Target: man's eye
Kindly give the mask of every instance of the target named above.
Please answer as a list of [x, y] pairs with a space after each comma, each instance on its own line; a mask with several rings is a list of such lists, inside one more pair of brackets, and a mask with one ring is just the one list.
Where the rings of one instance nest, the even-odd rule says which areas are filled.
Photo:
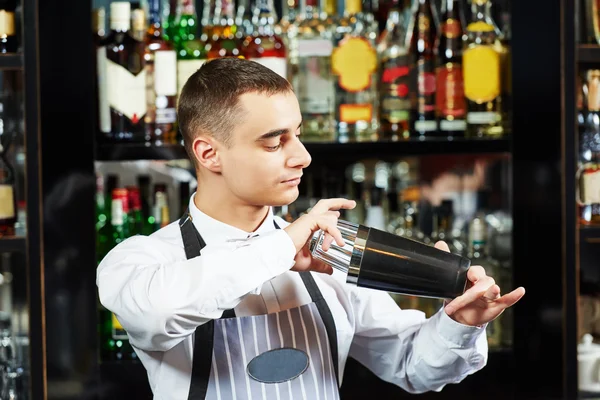
[[273, 146], [267, 146], [266, 149], [270, 151], [274, 151], [280, 148], [281, 147], [281, 143], [277, 144], [279, 145]]

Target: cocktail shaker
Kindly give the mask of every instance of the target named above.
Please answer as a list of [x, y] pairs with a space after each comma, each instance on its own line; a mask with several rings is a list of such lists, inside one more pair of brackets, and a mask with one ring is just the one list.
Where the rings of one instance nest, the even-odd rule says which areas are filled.
[[323, 251], [322, 246], [325, 235], [323, 231], [316, 231], [309, 244], [312, 256], [347, 274], [347, 283], [357, 286], [401, 294], [444, 299], [452, 299], [464, 293], [467, 282], [467, 272], [471, 263], [469, 259], [428, 245], [387, 232], [342, 220], [337, 221], [345, 243], [342, 247], [333, 242], [327, 252]]

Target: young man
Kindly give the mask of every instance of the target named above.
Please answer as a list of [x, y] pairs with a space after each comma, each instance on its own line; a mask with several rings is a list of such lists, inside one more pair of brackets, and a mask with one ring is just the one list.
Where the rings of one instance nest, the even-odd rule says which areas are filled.
[[[442, 389], [447, 383], [456, 383], [484, 366], [487, 359], [486, 324], [524, 296], [523, 287], [501, 297], [499, 288], [480, 266], [469, 269], [470, 288], [428, 320], [420, 311], [400, 309], [387, 293], [348, 286], [342, 273], [312, 259], [305, 245], [314, 232], [321, 229], [330, 234], [323, 248], [327, 249], [333, 240], [343, 243], [336, 225], [340, 210], [354, 208], [354, 201], [343, 199], [323, 199], [308, 213], [290, 224], [273, 216], [271, 207], [290, 204], [297, 198], [300, 178], [312, 159], [299, 139], [301, 124], [300, 106], [287, 80], [257, 63], [232, 57], [207, 62], [187, 82], [180, 96], [178, 114], [187, 152], [195, 166], [199, 188], [189, 201], [189, 212], [180, 219], [148, 237], [134, 236], [114, 248], [98, 266], [97, 279], [101, 304], [117, 315], [146, 369], [155, 399], [337, 399], [347, 357], [354, 357], [380, 377], [414, 393]], [[447, 251], [445, 243], [436, 244]]]

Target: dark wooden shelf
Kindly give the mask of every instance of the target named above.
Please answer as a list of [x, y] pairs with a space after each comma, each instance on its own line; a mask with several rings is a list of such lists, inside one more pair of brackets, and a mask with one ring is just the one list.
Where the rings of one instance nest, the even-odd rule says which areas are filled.
[[[305, 146], [314, 158], [322, 159], [328, 156], [335, 156], [336, 161], [347, 161], [373, 157], [382, 158], [409, 155], [447, 154], [502, 153], [510, 152], [510, 139], [506, 138], [499, 139], [455, 139], [450, 141], [446, 139], [435, 139], [419, 140], [415, 139], [393, 142], [389, 141], [367, 142], [331, 143], [306, 142]], [[147, 146], [143, 144], [113, 144], [109, 145], [98, 145], [96, 152], [96, 161], [166, 160], [188, 159], [184, 147], [179, 145], [157, 146]]]
[[23, 55], [20, 53], [15, 53], [13, 54], [0, 54], [0, 69], [23, 69]]
[[600, 46], [592, 44], [579, 44], [578, 47], [578, 59], [579, 63], [600, 63]]
[[18, 252], [25, 253], [27, 248], [26, 238], [22, 237], [0, 237], [0, 253], [13, 252]]
[[598, 392], [592, 392], [580, 391], [579, 394], [578, 399], [587, 399], [591, 400], [592, 399], [596, 400], [600, 400], [600, 393]]

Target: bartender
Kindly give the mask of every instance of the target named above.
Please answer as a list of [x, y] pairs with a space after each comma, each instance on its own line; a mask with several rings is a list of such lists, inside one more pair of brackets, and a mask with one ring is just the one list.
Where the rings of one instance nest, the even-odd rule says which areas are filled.
[[[146, 370], [155, 399], [338, 399], [347, 357], [353, 357], [385, 381], [391, 382], [412, 393], [441, 390], [447, 383], [456, 383], [485, 366], [487, 359], [486, 325], [525, 295], [523, 287], [501, 296], [500, 289], [479, 265], [469, 268], [469, 287], [464, 294], [450, 301], [429, 319], [421, 311], [400, 309], [386, 292], [348, 286], [342, 273], [311, 257], [306, 244], [316, 230], [328, 232], [323, 248], [327, 250], [333, 241], [344, 244], [336, 224], [341, 210], [354, 208], [356, 202], [345, 199], [324, 199], [291, 224], [273, 215], [272, 207], [291, 204], [298, 196], [302, 172], [312, 161], [300, 139], [302, 119], [298, 101], [288, 81], [257, 62], [234, 58], [220, 58], [205, 63], [186, 83], [179, 98], [178, 117], [187, 153], [194, 164], [199, 188], [190, 198], [188, 211], [178, 220], [149, 236], [134, 236], [117, 245], [98, 265], [97, 282], [101, 304], [114, 313], [128, 334], [130, 341]], [[440, 242], [436, 246], [447, 251], [446, 243]]]

